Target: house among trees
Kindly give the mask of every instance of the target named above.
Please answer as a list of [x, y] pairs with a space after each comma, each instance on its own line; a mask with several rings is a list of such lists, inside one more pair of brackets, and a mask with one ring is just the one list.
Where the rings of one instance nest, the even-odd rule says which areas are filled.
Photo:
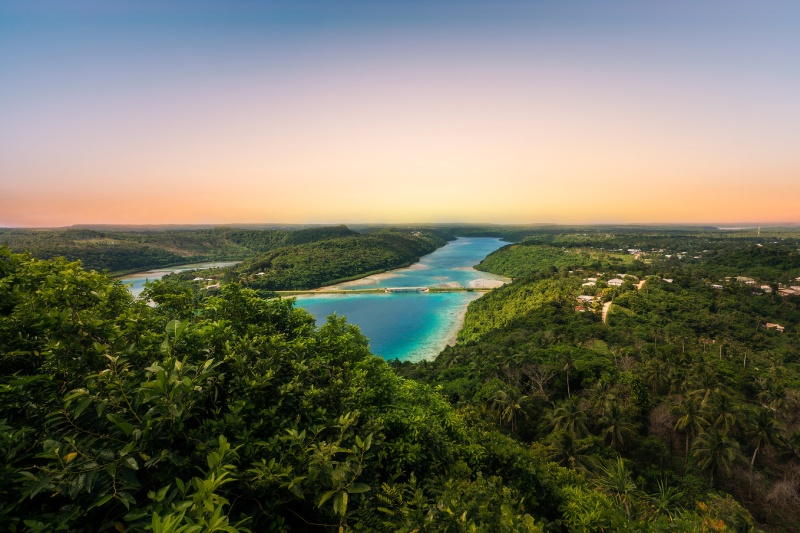
[[765, 327], [768, 329], [775, 329], [779, 332], [784, 332], [784, 327], [778, 324], [774, 323], [767, 323]]
[[618, 278], [613, 278], [615, 279], [608, 280], [607, 284], [613, 287], [617, 287], [621, 286], [624, 282], [623, 280]]

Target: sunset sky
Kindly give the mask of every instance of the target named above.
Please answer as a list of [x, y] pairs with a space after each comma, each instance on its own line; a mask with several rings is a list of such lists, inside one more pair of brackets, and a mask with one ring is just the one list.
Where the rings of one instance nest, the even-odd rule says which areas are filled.
[[62, 226], [70, 224], [464, 222], [529, 223], [800, 223], [800, 2], [746, 1], [416, 1], [112, 1], [1, 1], [0, 6], [0, 226]]

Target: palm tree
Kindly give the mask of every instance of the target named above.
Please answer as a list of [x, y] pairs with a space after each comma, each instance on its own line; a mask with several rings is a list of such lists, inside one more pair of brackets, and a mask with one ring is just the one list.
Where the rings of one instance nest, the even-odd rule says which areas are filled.
[[591, 447], [591, 443], [576, 439], [568, 433], [563, 431], [558, 431], [550, 435], [549, 445], [545, 448], [547, 459], [563, 466], [578, 470], [586, 470], [586, 464], [589, 457], [583, 453]]
[[586, 424], [587, 419], [585, 411], [581, 408], [580, 399], [578, 397], [565, 400], [561, 405], [553, 410], [550, 415], [552, 423], [554, 429], [569, 433], [574, 438], [580, 438], [586, 435], [588, 432]]
[[562, 359], [564, 363], [563, 369], [566, 373], [566, 389], [567, 387], [568, 398], [571, 398], [570, 387], [570, 371], [575, 368], [574, 363], [573, 357], [571, 353], [566, 353]]
[[688, 463], [690, 441], [700, 432], [707, 422], [702, 416], [701, 407], [701, 400], [697, 393], [688, 393], [683, 396], [681, 401], [672, 408], [673, 413], [679, 416], [674, 429], [685, 432], [685, 447], [686, 459]]
[[739, 408], [733, 401], [729, 395], [718, 388], [716, 388], [704, 397], [702, 408], [707, 421], [714, 427], [726, 433], [732, 432], [736, 433], [740, 426]]
[[710, 486], [713, 487], [715, 475], [721, 472], [729, 475], [734, 462], [743, 459], [738, 442], [725, 433], [715, 428], [710, 428], [700, 434], [692, 447], [693, 453], [699, 467], [710, 474]]
[[695, 390], [700, 389], [707, 391], [713, 388], [718, 382], [718, 377], [716, 372], [710, 364], [704, 362], [692, 365], [686, 379], [687, 385]]
[[604, 408], [605, 404], [609, 401], [616, 401], [616, 396], [614, 390], [610, 381], [602, 378], [600, 378], [589, 391], [589, 396], [588, 400], [593, 411], [599, 414]]
[[598, 421], [601, 427], [603, 428], [602, 433], [604, 439], [610, 437], [610, 443], [613, 448], [617, 449], [625, 445], [625, 438], [634, 436], [634, 432], [628, 419], [624, 411], [616, 401], [607, 401], [604, 409]]
[[748, 428], [748, 435], [751, 441], [756, 446], [750, 462], [751, 469], [753, 468], [755, 460], [760, 450], [764, 447], [782, 445], [780, 430], [777, 422], [774, 417], [773, 413], [768, 409], [758, 408]]
[[767, 407], [780, 416], [782, 415], [787, 404], [786, 399], [786, 390], [784, 385], [779, 382], [769, 382], [758, 394], [758, 398], [762, 405], [762, 406]]
[[659, 394], [660, 392], [668, 389], [671, 383], [668, 366], [662, 360], [655, 358], [651, 358], [644, 364], [644, 373], [643, 377], [647, 383], [650, 383], [652, 394]]
[[516, 430], [517, 415], [521, 414], [527, 417], [528, 416], [524, 409], [523, 405], [528, 398], [526, 394], [515, 397], [502, 390], [496, 391], [493, 403], [493, 407], [499, 414], [501, 423], [509, 425], [512, 432]]

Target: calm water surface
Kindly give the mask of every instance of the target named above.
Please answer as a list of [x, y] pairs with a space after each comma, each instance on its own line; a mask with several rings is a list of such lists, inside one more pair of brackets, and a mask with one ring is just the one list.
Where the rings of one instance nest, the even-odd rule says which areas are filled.
[[[454, 341], [469, 303], [483, 294], [478, 292], [459, 292], [455, 293], [408, 293], [297, 296], [298, 305], [313, 314], [320, 326], [330, 314], [345, 315], [350, 323], [356, 324], [369, 339], [372, 352], [385, 358], [414, 361], [433, 358], [450, 342]], [[389, 287], [471, 287], [493, 285], [509, 281], [504, 277], [477, 271], [472, 267], [493, 251], [507, 244], [495, 238], [460, 238], [426, 256], [419, 262], [407, 268], [341, 285], [340, 289], [355, 289]]]

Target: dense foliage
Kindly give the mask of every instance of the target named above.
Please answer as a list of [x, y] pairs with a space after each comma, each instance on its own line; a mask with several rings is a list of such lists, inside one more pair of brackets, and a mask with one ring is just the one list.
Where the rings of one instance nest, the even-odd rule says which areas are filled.
[[559, 270], [570, 270], [580, 268], [599, 270], [617, 269], [632, 264], [634, 258], [628, 254], [608, 253], [589, 248], [579, 248], [563, 249], [547, 245], [532, 245], [512, 244], [492, 254], [476, 265], [476, 269], [502, 275], [513, 278], [523, 278], [542, 273], [553, 273]]
[[[598, 462], [623, 457], [631, 489], [660, 494], [675, 507], [690, 508], [712, 496], [730, 499], [726, 524], [745, 531], [754, 525], [743, 505], [768, 529], [793, 531], [800, 518], [800, 295], [778, 295], [779, 281], [794, 276], [800, 266], [797, 244], [792, 237], [773, 238], [693, 235], [659, 236], [636, 234], [529, 235], [522, 245], [509, 245], [489, 256], [479, 268], [520, 278], [470, 304], [458, 346], [448, 347], [434, 362], [394, 365], [402, 374], [439, 387], [455, 405], [480, 411], [484, 420], [564, 466], [591, 476], [598, 475]], [[642, 520], [641, 495], [628, 498], [625, 512]], [[626, 275], [623, 285], [610, 288], [607, 280]], [[576, 299], [580, 293], [597, 299], [586, 305]], [[609, 312], [605, 324], [602, 320], [602, 306]]]
[[[61, 258], [47, 262], [0, 248], [0, 518], [8, 531], [605, 531], [751, 531], [755, 526], [791, 532], [800, 519], [800, 297], [777, 293], [799, 267], [794, 236], [710, 235], [705, 229], [677, 234], [512, 230], [520, 244], [505, 247], [483, 261], [481, 268], [518, 278], [470, 304], [459, 343], [428, 363], [390, 365], [369, 353], [367, 341], [356, 328], [333, 316], [321, 329], [290, 300], [263, 298], [241, 285], [267, 279], [275, 289], [297, 277], [305, 287], [410, 261], [444, 243], [435, 233], [388, 230], [353, 235], [345, 227], [286, 238], [267, 257], [231, 270], [219, 291], [196, 291], [179, 276], [148, 286], [142, 300], [133, 300], [119, 283]], [[608, 286], [610, 277], [629, 275], [620, 287]], [[577, 303], [580, 294], [597, 297], [593, 303]]]
[[101, 230], [87, 229], [38, 230], [0, 230], [0, 245], [6, 244], [12, 251], [27, 251], [41, 260], [63, 256], [71, 260], [81, 260], [87, 268], [117, 272], [130, 272], [180, 264], [214, 260], [242, 259], [280, 247], [352, 235], [352, 231], [343, 226], [294, 230], [278, 229], [257, 230], [220, 227], [208, 229]]
[[313, 318], [287, 300], [265, 300], [234, 284], [198, 302], [154, 285], [148, 294], [155, 306], [132, 300], [122, 286], [66, 260], [42, 261], [0, 250], [0, 412], [2, 467], [0, 478], [0, 516], [7, 531], [242, 531], [327, 530], [410, 531], [424, 525], [428, 531], [504, 529], [510, 531], [538, 531], [543, 523], [558, 519], [560, 503], [570, 499], [559, 487], [574, 479], [566, 472], [544, 464], [539, 456], [494, 431], [472, 426], [432, 389], [396, 376], [383, 360], [369, 354], [366, 338], [339, 318], [316, 330]]
[[236, 280], [251, 288], [265, 290], [300, 290], [333, 284], [368, 274], [406, 266], [418, 261], [421, 256], [432, 252], [447, 242], [433, 233], [404, 232], [388, 230], [369, 234], [354, 234], [349, 236], [279, 248], [231, 269], [228, 278]]

